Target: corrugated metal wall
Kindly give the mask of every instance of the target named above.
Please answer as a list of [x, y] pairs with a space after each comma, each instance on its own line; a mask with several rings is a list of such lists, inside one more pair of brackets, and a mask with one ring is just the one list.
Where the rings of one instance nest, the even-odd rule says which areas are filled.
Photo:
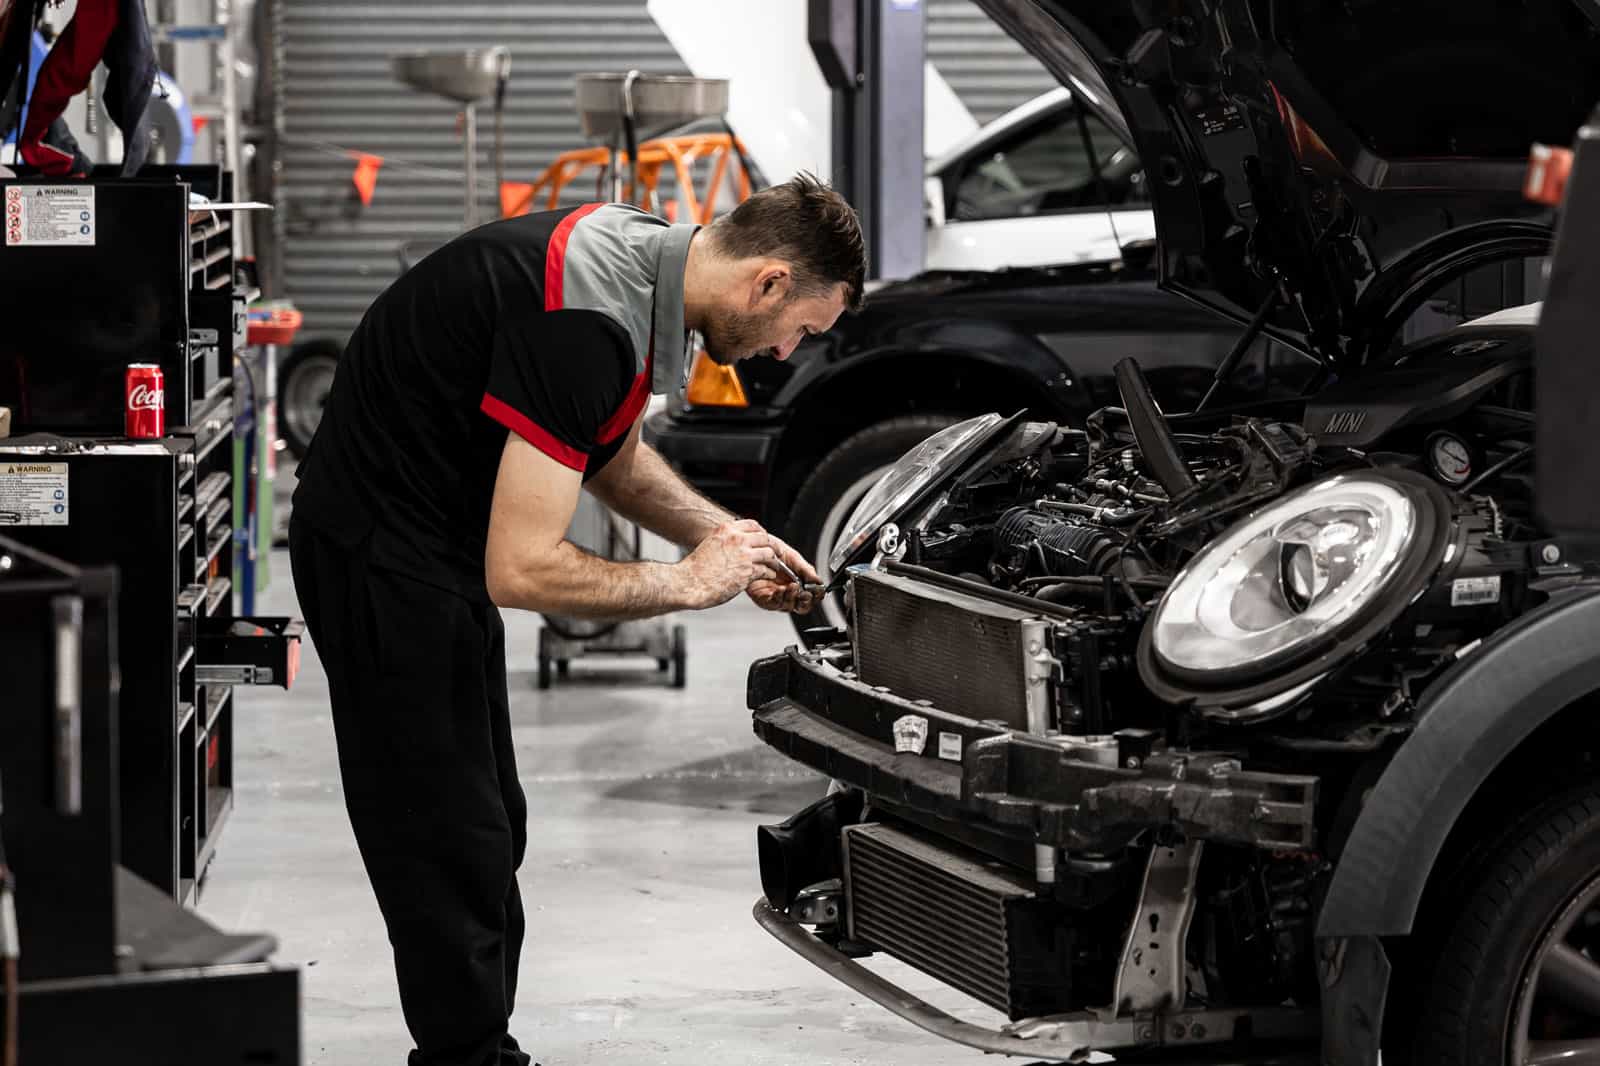
[[1057, 83], [1039, 63], [999, 29], [971, 0], [927, 0], [927, 56], [981, 125], [988, 122], [1026, 100], [1055, 87]]
[[[576, 73], [632, 67], [655, 73], [686, 73], [682, 62], [646, 14], [644, 0], [535, 0], [442, 4], [432, 0], [386, 0], [374, 3], [327, 3], [322, 0], [284, 0], [286, 145], [283, 153], [289, 216], [286, 220], [286, 288], [307, 318], [307, 330], [348, 334], [372, 299], [398, 272], [398, 248], [405, 241], [440, 242], [460, 229], [461, 183], [407, 170], [398, 159], [460, 174], [463, 159], [452, 103], [411, 90], [394, 79], [388, 57], [408, 51], [504, 45], [512, 52], [512, 74], [506, 118], [508, 177], [530, 179], [559, 152], [585, 144], [570, 103]], [[352, 161], [314, 143], [354, 147], [398, 160], [382, 167], [371, 205], [363, 208], [352, 196]], [[492, 115], [480, 105], [480, 187], [485, 191], [480, 218], [492, 218]]]
[[[573, 77], [581, 72], [635, 68], [653, 73], [686, 73], [681, 60], [647, 14], [644, 0], [531, 0], [446, 4], [423, 0], [331, 4], [321, 0], [280, 0], [284, 6], [284, 109], [285, 277], [288, 294], [306, 314], [307, 333], [347, 335], [372, 299], [398, 272], [398, 250], [404, 242], [439, 243], [460, 229], [461, 184], [407, 168], [401, 161], [459, 175], [462, 164], [453, 104], [408, 89], [393, 78], [388, 57], [407, 51], [506, 45], [513, 56], [507, 123], [507, 177], [530, 181], [558, 152], [584, 144], [571, 104]], [[928, 0], [928, 48], [930, 57], [981, 123], [1054, 84], [1043, 70], [967, 0]], [[343, 146], [387, 157], [370, 206], [360, 206], [350, 181], [354, 160], [337, 152]], [[479, 120], [481, 218], [492, 218], [492, 115], [483, 105]], [[591, 185], [571, 191], [575, 201], [593, 198]]]

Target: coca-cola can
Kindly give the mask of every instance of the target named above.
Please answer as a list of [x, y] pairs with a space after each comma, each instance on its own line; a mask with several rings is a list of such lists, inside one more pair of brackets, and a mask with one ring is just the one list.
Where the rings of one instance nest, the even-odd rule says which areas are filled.
[[165, 435], [163, 372], [156, 364], [129, 364], [126, 370], [125, 383], [125, 436], [132, 438], [159, 438]]

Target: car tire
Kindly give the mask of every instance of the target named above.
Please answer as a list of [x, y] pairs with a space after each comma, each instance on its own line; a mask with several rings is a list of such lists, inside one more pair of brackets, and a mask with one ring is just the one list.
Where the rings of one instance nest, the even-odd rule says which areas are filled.
[[[781, 534], [787, 542], [816, 566], [824, 581], [828, 581], [827, 558], [850, 512], [880, 476], [912, 447], [959, 420], [956, 416], [927, 414], [897, 417], [873, 425], [853, 435], [829, 452], [802, 483]], [[797, 631], [803, 635], [807, 628], [843, 624], [842, 594], [835, 594], [829, 603], [803, 615], [791, 615]]]
[[304, 456], [318, 424], [336, 369], [340, 352], [338, 345], [325, 341], [312, 341], [297, 347], [279, 364], [277, 375], [277, 423], [288, 448], [297, 459]]
[[1540, 1061], [1600, 1062], [1600, 784], [1587, 783], [1575, 786], [1510, 823], [1491, 851], [1460, 884], [1455, 905], [1422, 957], [1428, 959], [1410, 1057], [1411, 1066], [1513, 1066]]

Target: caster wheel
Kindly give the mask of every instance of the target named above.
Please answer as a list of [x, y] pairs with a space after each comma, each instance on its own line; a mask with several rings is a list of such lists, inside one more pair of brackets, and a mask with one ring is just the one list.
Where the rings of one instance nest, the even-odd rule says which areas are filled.
[[544, 690], [551, 688], [552, 660], [548, 650], [548, 630], [541, 628], [539, 635], [538, 664], [537, 677], [537, 689]]
[[556, 671], [558, 677], [565, 680], [569, 675], [569, 670], [570, 664], [569, 660], [561, 659], [555, 661]]
[[686, 687], [686, 673], [687, 645], [685, 628], [681, 625], [674, 625], [672, 633], [673, 648], [672, 657], [672, 687], [676, 689], [682, 689]]

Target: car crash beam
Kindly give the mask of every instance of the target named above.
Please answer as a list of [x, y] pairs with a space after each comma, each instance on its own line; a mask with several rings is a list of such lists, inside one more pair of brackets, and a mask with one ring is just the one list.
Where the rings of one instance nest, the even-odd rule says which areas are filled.
[[[1069, 746], [903, 699], [850, 678], [793, 650], [752, 665], [748, 695], [756, 734], [770, 746], [832, 778], [886, 800], [944, 818], [968, 819], [1020, 839], [1071, 849], [1102, 851], [1124, 846], [1149, 829], [1172, 829], [1189, 838], [1278, 850], [1314, 849], [1317, 777], [1247, 771], [1228, 753], [1158, 750], [1109, 765], [1084, 761]], [[928, 735], [960, 736], [961, 762], [895, 749], [893, 724], [908, 714], [926, 717]]]
[[[1160, 1015], [1109, 1018], [1090, 1012], [1023, 1020], [995, 1030], [960, 1020], [881, 977], [822, 940], [763, 898], [757, 901], [752, 912], [757, 922], [780, 942], [836, 980], [907, 1021], [942, 1038], [994, 1054], [1026, 1057], [1037, 1062], [1086, 1062], [1092, 1051], [1192, 1047], [1193, 1055], [1167, 1060], [1175, 1066], [1202, 1066], [1240, 1061], [1236, 1052], [1229, 1054], [1205, 1045], [1227, 1044], [1247, 1030], [1253, 1040], [1271, 1043], [1309, 1041], [1316, 1033], [1316, 1014], [1291, 1008], [1180, 1010]], [[1271, 1060], [1276, 1066], [1311, 1066], [1317, 1061], [1315, 1051], [1279, 1054]]]

